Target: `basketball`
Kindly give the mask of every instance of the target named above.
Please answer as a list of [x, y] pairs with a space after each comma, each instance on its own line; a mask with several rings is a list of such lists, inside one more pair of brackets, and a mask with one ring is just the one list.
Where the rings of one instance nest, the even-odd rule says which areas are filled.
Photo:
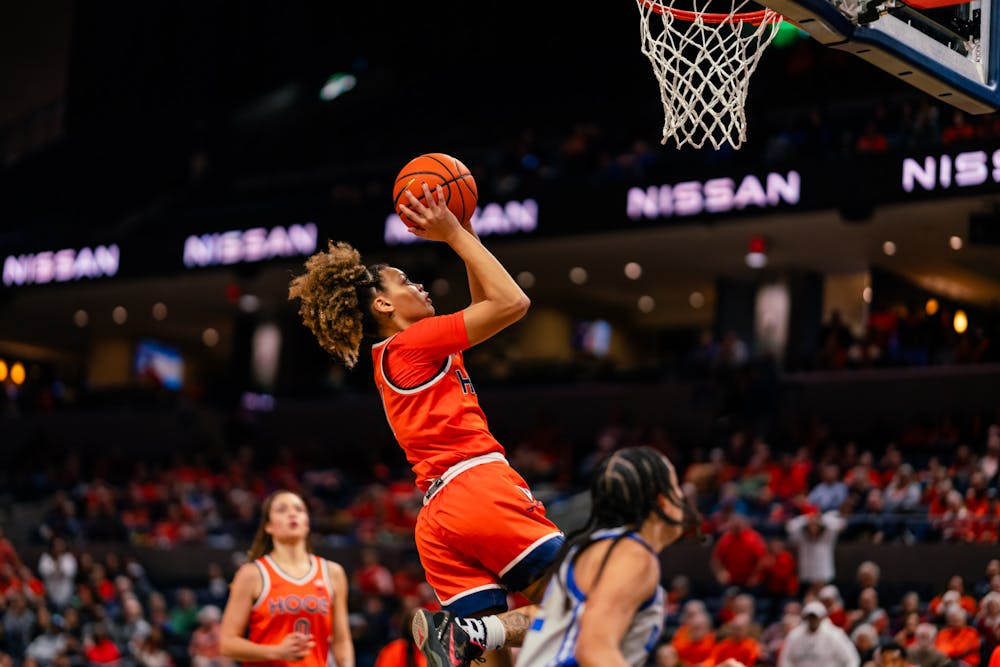
[[464, 164], [458, 159], [443, 153], [427, 153], [414, 158], [403, 167], [396, 178], [393, 191], [393, 207], [405, 224], [410, 224], [405, 214], [400, 211], [400, 205], [409, 203], [403, 192], [408, 190], [421, 201], [425, 203], [422, 185], [425, 181], [433, 194], [439, 184], [442, 188], [449, 208], [463, 225], [467, 224], [475, 209], [478, 197], [477, 185], [472, 175]]

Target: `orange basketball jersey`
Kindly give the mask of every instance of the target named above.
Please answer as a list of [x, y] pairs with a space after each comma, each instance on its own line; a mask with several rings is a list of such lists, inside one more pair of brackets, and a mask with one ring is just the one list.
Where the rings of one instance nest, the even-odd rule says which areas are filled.
[[[283, 572], [268, 555], [253, 561], [259, 569], [263, 580], [262, 592], [250, 612], [248, 637], [250, 641], [263, 644], [279, 644], [289, 633], [300, 632], [311, 635], [315, 643], [310, 654], [304, 660], [293, 663], [298, 667], [327, 667], [332, 632], [333, 590], [325, 562], [317, 556], [310, 556], [312, 564], [308, 573], [299, 580]], [[269, 667], [284, 667], [285, 661], [251, 663]]]
[[460, 461], [494, 452], [504, 454], [504, 449], [490, 432], [473, 384], [465, 368], [461, 351], [469, 347], [463, 314], [459, 312], [450, 315], [434, 316], [418, 321], [403, 331], [373, 346], [374, 376], [390, 426], [413, 468], [419, 489], [426, 491], [432, 481]]

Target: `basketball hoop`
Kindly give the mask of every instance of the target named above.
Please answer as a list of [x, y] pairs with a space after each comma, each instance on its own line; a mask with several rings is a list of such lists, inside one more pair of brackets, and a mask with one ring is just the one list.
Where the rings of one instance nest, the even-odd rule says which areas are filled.
[[782, 17], [774, 10], [740, 11], [754, 4], [749, 0], [726, 0], [732, 3], [729, 13], [714, 13], [706, 11], [711, 0], [694, 0], [695, 11], [677, 9], [673, 5], [679, 0], [637, 0], [641, 16], [642, 52], [649, 58], [660, 87], [665, 118], [661, 144], [673, 139], [679, 149], [686, 144], [699, 149], [708, 141], [716, 150], [727, 143], [737, 150], [746, 139], [745, 105], [750, 79], [764, 50], [777, 33]]

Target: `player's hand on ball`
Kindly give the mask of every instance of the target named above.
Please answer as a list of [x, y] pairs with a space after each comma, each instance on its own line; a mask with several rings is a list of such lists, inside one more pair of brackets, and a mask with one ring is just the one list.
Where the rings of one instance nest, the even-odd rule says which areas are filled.
[[400, 204], [400, 208], [406, 215], [409, 221], [408, 228], [410, 232], [419, 237], [437, 241], [446, 241], [456, 233], [462, 231], [462, 227], [455, 215], [449, 210], [443, 190], [439, 185], [433, 195], [425, 182], [423, 187], [426, 204], [417, 199], [409, 190], [404, 193], [410, 205]]

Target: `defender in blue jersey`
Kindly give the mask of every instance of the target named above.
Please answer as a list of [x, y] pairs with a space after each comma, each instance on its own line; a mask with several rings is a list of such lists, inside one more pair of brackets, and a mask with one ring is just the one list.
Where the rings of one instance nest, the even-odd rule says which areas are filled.
[[[661, 453], [647, 446], [618, 450], [599, 466], [591, 487], [592, 511], [586, 524], [568, 538], [556, 561], [556, 569], [521, 645], [516, 667], [641, 667], [659, 638], [663, 619], [663, 590], [660, 584], [660, 552], [698, 522], [698, 516], [681, 492], [673, 465]], [[459, 619], [442, 612], [427, 620], [434, 623], [429, 665], [453, 667], [468, 665], [480, 646], [491, 648], [498, 642], [520, 644], [515, 628], [506, 615], [476, 619]], [[717, 667], [742, 667], [736, 660], [728, 660]]]

